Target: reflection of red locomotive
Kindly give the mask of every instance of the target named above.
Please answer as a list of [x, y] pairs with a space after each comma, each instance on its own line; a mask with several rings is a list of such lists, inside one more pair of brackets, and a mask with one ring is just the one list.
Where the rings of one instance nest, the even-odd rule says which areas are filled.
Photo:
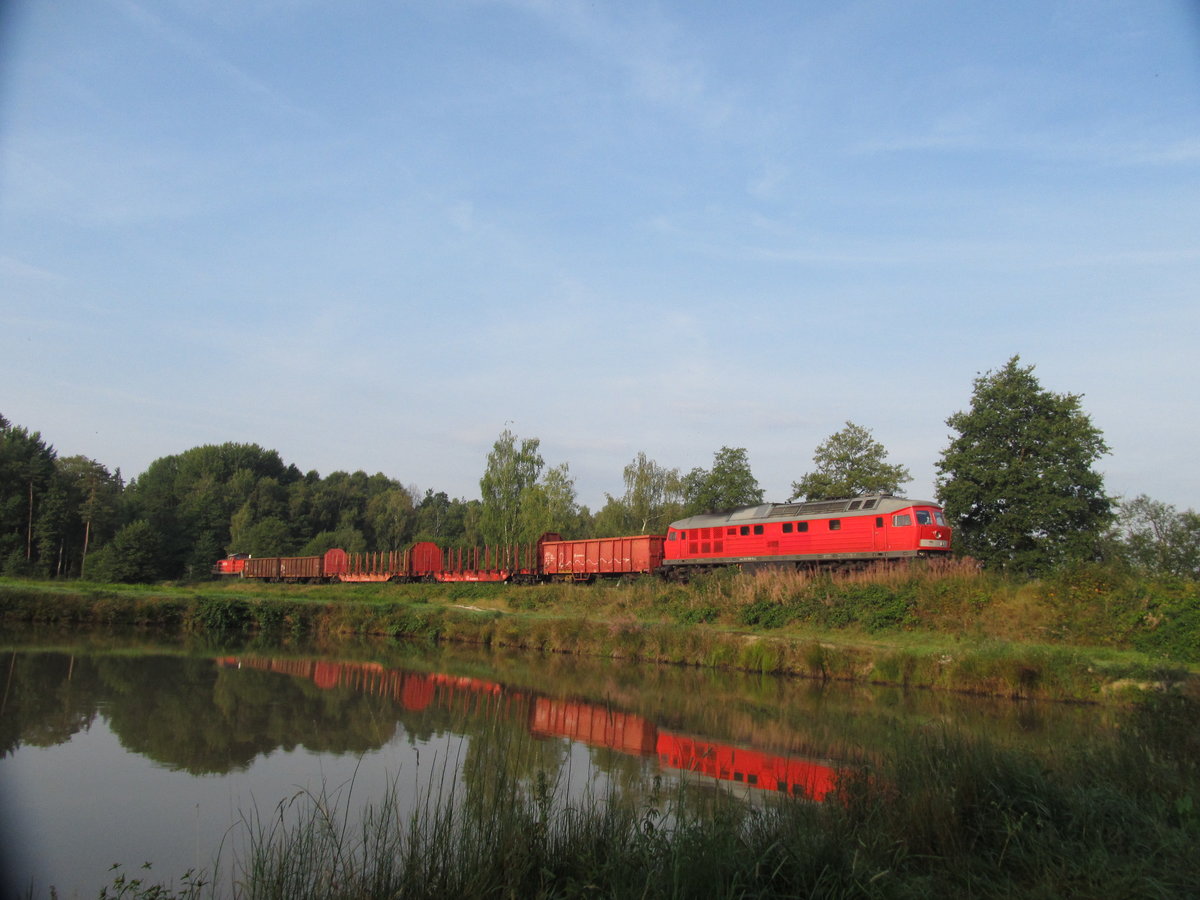
[[591, 703], [547, 697], [509, 689], [496, 682], [470, 677], [387, 669], [376, 663], [343, 663], [327, 661], [225, 657], [217, 660], [219, 665], [233, 667], [248, 666], [310, 679], [323, 690], [343, 685], [359, 691], [390, 696], [410, 711], [421, 711], [433, 704], [476, 712], [510, 709], [523, 717], [533, 736], [560, 737], [632, 755], [655, 756], [661, 767], [738, 783], [761, 790], [777, 792], [821, 801], [836, 788], [837, 769], [828, 763], [770, 753], [663, 730], [642, 716]]
[[587, 703], [539, 697], [535, 701], [531, 731], [538, 735], [563, 737], [628, 753], [656, 756], [661, 767], [688, 772], [743, 784], [763, 790], [782, 792], [821, 801], [835, 787], [836, 770], [827, 764], [789, 756], [781, 756], [671, 732], [657, 727], [643, 717]]
[[786, 566], [839, 565], [949, 555], [952, 534], [939, 505], [878, 494], [850, 499], [759, 505], [694, 516], [672, 523], [665, 536], [646, 535], [566, 541], [556, 534], [545, 534], [535, 544], [465, 550], [444, 550], [429, 542], [419, 542], [404, 552], [356, 554], [333, 548], [322, 556], [249, 558], [241, 554], [217, 562], [213, 574], [282, 582], [403, 582], [407, 581], [532, 583], [559, 580], [575, 581], [653, 573], [679, 577], [720, 566]]

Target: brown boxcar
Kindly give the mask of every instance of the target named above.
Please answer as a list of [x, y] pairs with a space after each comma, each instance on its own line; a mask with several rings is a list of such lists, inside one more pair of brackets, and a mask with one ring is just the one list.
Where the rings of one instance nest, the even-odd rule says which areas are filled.
[[269, 580], [278, 580], [280, 576], [280, 565], [281, 559], [277, 557], [253, 557], [246, 560], [242, 572], [242, 577]]
[[324, 578], [323, 556], [308, 556], [306, 557], [288, 557], [280, 559], [280, 571], [279, 576], [283, 581], [314, 580], [319, 580]]
[[597, 576], [614, 576], [650, 573], [659, 568], [663, 563], [664, 540], [663, 535], [638, 535], [625, 537], [588, 539], [571, 541], [557, 540], [544, 540], [541, 545], [541, 575], [545, 577], [584, 580]]

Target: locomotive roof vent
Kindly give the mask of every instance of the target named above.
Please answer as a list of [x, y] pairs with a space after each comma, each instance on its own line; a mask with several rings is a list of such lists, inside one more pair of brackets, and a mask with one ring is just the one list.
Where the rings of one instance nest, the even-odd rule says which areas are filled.
[[761, 518], [771, 513], [773, 505], [768, 503], [754, 506], [741, 507], [730, 512], [728, 516], [728, 521], [735, 521], [744, 519]]

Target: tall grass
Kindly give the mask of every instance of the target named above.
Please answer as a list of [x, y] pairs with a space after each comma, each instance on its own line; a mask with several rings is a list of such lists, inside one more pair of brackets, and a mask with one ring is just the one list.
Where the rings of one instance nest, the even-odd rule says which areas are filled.
[[983, 571], [967, 559], [876, 565], [853, 573], [768, 570], [757, 574], [722, 571], [680, 586], [652, 578], [588, 586], [418, 585], [255, 586], [217, 585], [189, 589], [162, 587], [155, 593], [63, 585], [53, 589], [0, 579], [0, 622], [29, 622], [50, 626], [160, 626], [191, 634], [265, 634], [277, 639], [371, 634], [441, 643], [460, 643], [805, 675], [817, 678], [918, 685], [1021, 697], [1098, 700], [1110, 684], [1155, 685], [1183, 678], [1187, 664], [1200, 664], [1200, 581], [1159, 582], [1104, 567], [1080, 566], [1041, 581], [1025, 581]]
[[891, 745], [845, 771], [838, 790], [820, 804], [760, 795], [751, 803], [702, 782], [669, 789], [651, 780], [636, 797], [610, 786], [570, 797], [561, 779], [492, 751], [437, 765], [415, 803], [406, 804], [396, 782], [357, 815], [347, 794], [297, 794], [265, 818], [249, 817], [234, 877], [207, 886], [208, 896], [270, 900], [301, 898], [665, 897], [688, 898], [879, 897], [1200, 897], [1200, 871], [1193, 852], [1200, 835], [1200, 742], [1196, 701], [1160, 696], [1129, 713], [1116, 737], [1079, 750], [1023, 753], [964, 736], [945, 725], [896, 733]]

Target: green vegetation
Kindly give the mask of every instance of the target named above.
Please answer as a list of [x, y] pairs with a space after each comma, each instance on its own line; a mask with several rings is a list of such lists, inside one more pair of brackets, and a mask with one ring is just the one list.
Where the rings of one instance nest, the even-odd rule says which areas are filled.
[[1191, 580], [1145, 577], [1111, 566], [1081, 565], [1035, 582], [983, 571], [966, 561], [874, 569], [841, 575], [771, 572], [755, 575], [720, 573], [686, 586], [646, 578], [627, 583], [522, 587], [489, 584], [281, 586], [239, 582], [152, 588], [0, 580], [0, 620], [66, 627], [107, 626], [163, 627], [180, 631], [326, 635], [382, 635], [586, 655], [796, 674], [819, 679], [901, 684], [1018, 697], [1095, 700], [1124, 687], [1141, 688], [1179, 681], [1200, 661], [1200, 584]]
[[685, 502], [685, 511], [688, 515], [710, 511], [726, 509], [763, 502], [764, 492], [751, 472], [746, 448], [731, 448], [726, 446], [715, 452], [712, 469], [695, 468], [682, 478], [681, 484]]
[[[487, 755], [465, 754], [462, 781], [447, 780], [445, 767], [432, 773], [411, 812], [406, 810], [394, 788], [356, 817], [342, 793], [300, 794], [267, 813], [245, 812], [241, 842], [232, 842], [232, 876], [215, 883], [189, 872], [178, 889], [117, 875], [111, 896], [170, 898], [577, 897], [775, 898], [813, 896], [884, 898], [971, 897], [1185, 897], [1200, 894], [1194, 847], [1200, 836], [1200, 744], [1195, 727], [1197, 698], [1158, 696], [1130, 709], [1112, 734], [1084, 748], [1020, 753], [959, 734], [949, 725], [897, 731], [886, 745], [844, 771], [838, 788], [820, 804], [782, 797], [747, 803], [718, 791], [702, 791], [703, 780], [665, 793], [655, 784], [634, 795], [614, 787], [578, 798], [566, 797], [552, 777], [504, 759], [516, 751], [499, 737]], [[486, 780], [471, 769], [486, 768]]]
[[813, 457], [816, 469], [792, 484], [792, 497], [808, 500], [839, 498], [871, 493], [898, 493], [901, 485], [912, 480], [907, 468], [901, 465], [885, 463], [887, 452], [883, 445], [874, 439], [870, 430], [847, 420], [845, 427], [817, 447]]
[[1043, 389], [1033, 373], [1034, 366], [1021, 367], [1015, 355], [998, 372], [989, 372], [976, 379], [970, 411], [953, 413], [945, 422], [958, 433], [939, 460], [938, 495], [955, 530], [955, 547], [991, 567], [1027, 573], [1044, 573], [1056, 567], [1096, 558], [1100, 541], [1110, 523], [1112, 500], [1104, 494], [1102, 477], [1092, 466], [1109, 450], [1101, 434], [1081, 408], [1080, 395], [1058, 394]]

